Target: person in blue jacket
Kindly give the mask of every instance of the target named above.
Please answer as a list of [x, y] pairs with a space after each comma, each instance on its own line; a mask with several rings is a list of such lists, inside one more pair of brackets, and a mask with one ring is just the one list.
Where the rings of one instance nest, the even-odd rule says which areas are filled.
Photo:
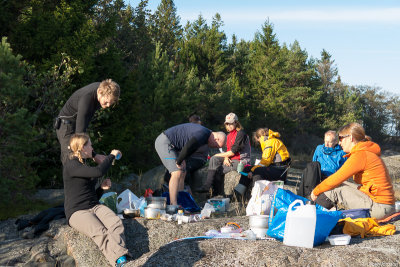
[[338, 142], [335, 131], [330, 130], [325, 133], [324, 144], [318, 145], [314, 153], [313, 157], [313, 161], [318, 161], [321, 165], [321, 174], [323, 179], [331, 175], [337, 171], [343, 164], [347, 159], [343, 157], [346, 153], [342, 149]]

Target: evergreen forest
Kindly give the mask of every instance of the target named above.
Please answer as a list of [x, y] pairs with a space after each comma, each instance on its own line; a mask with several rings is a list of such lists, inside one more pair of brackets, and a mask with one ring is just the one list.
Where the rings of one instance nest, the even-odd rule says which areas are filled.
[[322, 48], [318, 59], [310, 56], [297, 40], [291, 44], [281, 43], [268, 16], [251, 41], [239, 40], [235, 35], [227, 37], [223, 30], [223, 18], [217, 13], [210, 22], [200, 16], [182, 26], [173, 0], [163, 0], [154, 12], [148, 10], [148, 0], [137, 1], [135, 6], [128, 5], [122, 0], [0, 0], [0, 194], [2, 198], [1, 209], [23, 200], [38, 188], [62, 188], [62, 180], [59, 145], [53, 127], [53, 121], [69, 96], [76, 90], [88, 84], [110, 78], [121, 86], [121, 98], [117, 106], [97, 112], [90, 125], [89, 132], [96, 151], [108, 153], [114, 148], [121, 149], [123, 156], [111, 175], [116, 180], [129, 173], [142, 173], [160, 164], [154, 148], [154, 140], [162, 131], [176, 124], [187, 122], [189, 114], [197, 113], [205, 126], [214, 130], [224, 130], [224, 117], [230, 112], [236, 113], [248, 134], [260, 127], [267, 127], [280, 132], [291, 153], [310, 153], [314, 148], [306, 142], [312, 137], [322, 140], [325, 130], [336, 130], [347, 123], [357, 121], [365, 127], [367, 134], [380, 144], [395, 143], [400, 135], [400, 97], [373, 86], [344, 84], [341, 80], [339, 71], [330, 53]]

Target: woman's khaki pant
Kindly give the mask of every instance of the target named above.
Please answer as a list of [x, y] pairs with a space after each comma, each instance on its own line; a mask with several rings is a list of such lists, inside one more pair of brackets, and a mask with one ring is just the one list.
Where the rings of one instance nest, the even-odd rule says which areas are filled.
[[346, 181], [336, 188], [325, 192], [324, 193], [332, 202], [336, 203], [340, 203], [348, 209], [355, 209], [366, 208], [370, 209], [370, 213], [371, 217], [374, 217], [379, 220], [384, 218], [394, 213], [395, 211], [395, 205], [391, 205], [378, 203], [373, 201], [369, 196], [359, 190], [357, 184], [351, 183]]
[[128, 251], [125, 246], [124, 228], [121, 220], [112, 210], [105, 206], [100, 204], [90, 209], [77, 211], [72, 214], [69, 221], [70, 226], [89, 237], [93, 240], [100, 249], [112, 266], [115, 266], [117, 259], [122, 256], [128, 254]]

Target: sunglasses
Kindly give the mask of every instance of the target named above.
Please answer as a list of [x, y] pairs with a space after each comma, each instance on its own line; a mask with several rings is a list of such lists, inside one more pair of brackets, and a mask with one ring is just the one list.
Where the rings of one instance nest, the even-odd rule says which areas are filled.
[[339, 141], [342, 141], [343, 139], [348, 137], [352, 135], [349, 134], [347, 135], [340, 136], [338, 137]]

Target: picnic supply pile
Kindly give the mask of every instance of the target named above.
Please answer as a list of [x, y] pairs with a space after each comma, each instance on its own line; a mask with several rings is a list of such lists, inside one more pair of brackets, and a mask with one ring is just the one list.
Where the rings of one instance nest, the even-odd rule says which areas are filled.
[[[223, 225], [218, 229], [209, 229], [203, 236], [187, 237], [179, 240], [199, 238], [209, 239], [214, 238], [226, 238], [242, 240], [273, 240], [280, 241], [289, 246], [312, 248], [326, 242], [332, 246], [347, 245], [351, 244], [351, 237], [360, 235], [360, 237], [390, 235], [395, 233], [395, 227], [389, 224], [381, 225], [374, 218], [370, 218], [369, 210], [365, 209], [347, 210], [339, 211], [335, 210], [331, 211], [309, 201], [309, 200], [284, 189], [282, 181], [272, 182], [263, 180], [256, 182], [252, 190], [251, 197], [246, 208], [246, 214], [249, 218], [249, 229], [244, 229], [234, 222]], [[200, 223], [204, 220], [211, 218], [213, 214], [226, 214], [230, 207], [231, 198], [216, 197], [208, 199], [201, 210], [188, 192], [178, 192], [178, 205], [169, 205], [169, 193], [164, 193], [162, 197], [153, 197], [150, 189], [146, 190], [145, 196], [137, 197], [128, 189], [118, 195], [112, 193], [102, 197], [104, 205], [109, 205], [115, 203], [115, 209], [120, 217], [126, 219], [132, 219], [141, 218], [175, 223], [179, 225], [190, 223]], [[116, 199], [112, 201], [107, 198]]]

